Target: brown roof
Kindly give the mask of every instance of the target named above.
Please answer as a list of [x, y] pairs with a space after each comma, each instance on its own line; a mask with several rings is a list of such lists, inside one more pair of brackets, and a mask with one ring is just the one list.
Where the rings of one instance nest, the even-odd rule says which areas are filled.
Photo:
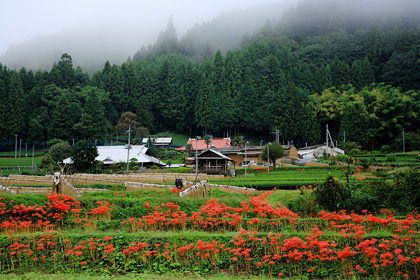
[[[204, 150], [208, 148], [217, 148], [232, 147], [230, 138], [213, 138], [210, 144], [207, 146], [204, 139], [198, 139], [198, 143], [195, 138], [190, 138], [187, 143], [187, 144], [191, 144], [193, 152], [194, 151], [195, 151], [197, 146], [197, 150], [200, 151]], [[176, 149], [178, 151], [185, 151], [186, 149], [186, 145], [183, 146]]]

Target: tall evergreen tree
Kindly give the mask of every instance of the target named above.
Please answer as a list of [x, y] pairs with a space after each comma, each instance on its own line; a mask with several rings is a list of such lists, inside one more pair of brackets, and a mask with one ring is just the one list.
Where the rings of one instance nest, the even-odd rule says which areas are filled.
[[160, 55], [167, 54], [174, 52], [176, 52], [178, 48], [178, 42], [176, 29], [174, 25], [173, 17], [171, 15], [170, 17], [165, 32], [161, 32], [156, 42], [155, 49], [156, 54]]
[[61, 56], [61, 58], [56, 67], [59, 73], [59, 77], [58, 84], [56, 84], [62, 88], [69, 88], [73, 87], [76, 83], [75, 76], [75, 72], [73, 68], [73, 65], [72, 58], [69, 54], [65, 53]]
[[7, 132], [8, 109], [9, 91], [10, 87], [9, 86], [9, 72], [5, 66], [3, 67], [1, 63], [0, 64], [0, 113], [0, 126], [0, 131], [5, 132], [0, 134], [0, 142], [1, 140], [5, 140], [10, 136]]
[[6, 135], [11, 136], [17, 134], [21, 136], [26, 136], [25, 133], [26, 124], [25, 123], [25, 113], [26, 115], [24, 104], [24, 93], [22, 84], [19, 73], [15, 71], [12, 71], [10, 77], [10, 86], [8, 99], [7, 106], [7, 120]]
[[199, 86], [199, 90], [197, 96], [195, 111], [195, 117], [198, 128], [203, 130], [203, 135], [211, 133], [212, 126], [212, 122], [213, 110], [212, 105], [213, 89], [207, 77], [203, 74], [201, 78], [201, 81]]
[[52, 122], [52, 137], [62, 139], [67, 139], [70, 138], [72, 126], [68, 127], [69, 105], [67, 99], [64, 95], [62, 95], [59, 102], [56, 107], [53, 115]]
[[279, 97], [279, 101], [277, 110], [277, 114], [275, 118], [275, 123], [280, 131], [280, 137], [286, 140], [297, 140], [299, 135], [300, 125], [301, 120], [299, 114], [301, 112], [300, 108], [301, 104], [299, 98], [298, 92], [296, 87], [293, 83], [289, 83], [288, 85], [281, 88], [278, 93]]

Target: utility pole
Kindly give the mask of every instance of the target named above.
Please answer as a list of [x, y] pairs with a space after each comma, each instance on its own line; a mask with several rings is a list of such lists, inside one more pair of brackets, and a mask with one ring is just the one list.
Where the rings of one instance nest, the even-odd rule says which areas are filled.
[[247, 165], [248, 167], [247, 158], [247, 151], [246, 147], [248, 143], [248, 142], [249, 141], [245, 142], [245, 177], [247, 177]]
[[328, 123], [326, 126], [326, 155], [328, 158]]
[[22, 139], [20, 139], [20, 146], [19, 153], [19, 157], [21, 157], [21, 154], [22, 150], [21, 152], [22, 148]]
[[33, 149], [32, 158], [32, 170], [34, 167], [34, 146], [36, 145], [33, 145]]
[[403, 153], [405, 153], [405, 140], [404, 127], [402, 132], [404, 133], [402, 133], [403, 139]]
[[345, 130], [344, 133], [344, 144], [346, 141], [345, 134]]
[[17, 158], [17, 139], [18, 135], [16, 133], [15, 138], [15, 158]]
[[267, 167], [267, 172], [269, 172], [269, 167], [270, 169], [269, 164], [269, 160], [270, 162], [269, 157], [269, 148], [270, 142], [268, 142], [267, 147], [267, 164], [268, 162]]
[[277, 125], [275, 127], [275, 131], [270, 133], [273, 134], [275, 135], [275, 142], [278, 143], [279, 143], [279, 131]]
[[[131, 126], [129, 126], [128, 134], [128, 138], [127, 153], [127, 174], [129, 170], [129, 154], [130, 146], [131, 130]], [[117, 136], [118, 138], [118, 133]]]
[[195, 166], [196, 170], [196, 175], [195, 180], [197, 180], [198, 176], [198, 141], [201, 137], [200, 136], [196, 136], [196, 168]]

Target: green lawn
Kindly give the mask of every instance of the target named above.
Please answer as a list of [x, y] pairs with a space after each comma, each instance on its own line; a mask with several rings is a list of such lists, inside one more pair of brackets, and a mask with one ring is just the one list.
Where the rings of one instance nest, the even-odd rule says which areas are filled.
[[[27, 156], [29, 157], [13, 158], [0, 158], [0, 168], [11, 167], [28, 167], [32, 166], [32, 157]], [[36, 157], [34, 158], [34, 162], [37, 166], [38, 165], [41, 163], [42, 159], [42, 157]]]

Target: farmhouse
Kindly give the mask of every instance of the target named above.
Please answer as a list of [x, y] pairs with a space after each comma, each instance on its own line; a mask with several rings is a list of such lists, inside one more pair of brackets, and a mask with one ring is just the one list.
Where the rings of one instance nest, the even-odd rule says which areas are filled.
[[[97, 146], [98, 152], [99, 155], [94, 159], [103, 162], [105, 166], [122, 162], [127, 162], [127, 150], [126, 146]], [[130, 160], [134, 158], [136, 162], [146, 167], [154, 165], [163, 166], [167, 165], [165, 163], [148, 154], [148, 148], [143, 145], [132, 145], [130, 151], [129, 156]], [[63, 161], [66, 164], [72, 164], [71, 158], [68, 158]]]
[[197, 157], [198, 165], [198, 172], [209, 174], [222, 174], [227, 175], [227, 169], [229, 161], [234, 163], [233, 160], [219, 152], [213, 149], [207, 149], [200, 153]]
[[245, 147], [239, 147], [217, 148], [213, 149], [228, 157], [236, 163], [243, 165], [250, 162], [251, 161], [258, 162], [262, 162], [261, 158], [262, 146], [247, 146], [246, 151], [246, 161], [248, 162], [245, 162]]
[[[214, 150], [218, 151], [222, 154], [228, 157], [234, 161], [243, 165], [248, 163], [252, 161], [256, 163], [262, 162], [261, 154], [264, 146], [247, 146], [247, 148], [241, 146], [241, 147], [218, 148], [214, 148]], [[298, 152], [296, 148], [292, 145], [282, 145], [285, 151], [285, 155], [282, 159], [278, 159], [280, 164], [280, 160], [298, 160]], [[246, 163], [245, 160], [245, 152], [246, 154]]]

